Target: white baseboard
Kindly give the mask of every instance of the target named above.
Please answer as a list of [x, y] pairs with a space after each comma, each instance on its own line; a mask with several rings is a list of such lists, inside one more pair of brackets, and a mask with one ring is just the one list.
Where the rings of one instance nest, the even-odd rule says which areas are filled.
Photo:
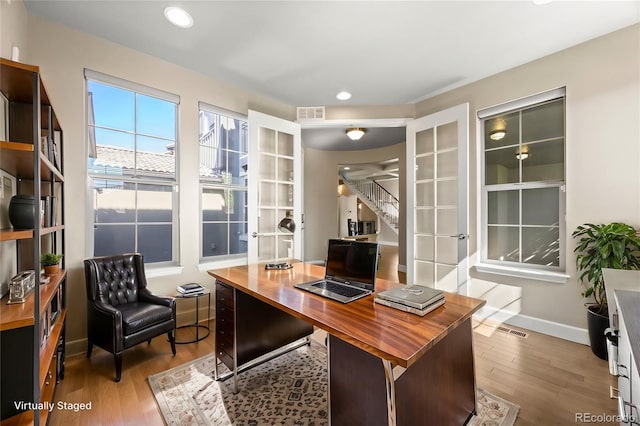
[[477, 319], [487, 319], [494, 322], [503, 323], [548, 335], [581, 344], [589, 345], [588, 330], [525, 315], [502, 310], [489, 306], [485, 306], [473, 315]]
[[84, 338], [72, 341], [67, 341], [65, 345], [65, 357], [68, 357], [81, 354], [86, 354], [88, 342], [88, 338]]

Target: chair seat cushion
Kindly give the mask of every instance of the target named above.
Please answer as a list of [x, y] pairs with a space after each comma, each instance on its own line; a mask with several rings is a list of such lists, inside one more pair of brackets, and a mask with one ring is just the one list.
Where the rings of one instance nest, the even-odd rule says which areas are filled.
[[116, 307], [122, 314], [123, 327], [124, 335], [130, 335], [153, 325], [172, 320], [172, 312], [171, 308], [164, 306], [145, 303], [136, 302], [121, 304]]

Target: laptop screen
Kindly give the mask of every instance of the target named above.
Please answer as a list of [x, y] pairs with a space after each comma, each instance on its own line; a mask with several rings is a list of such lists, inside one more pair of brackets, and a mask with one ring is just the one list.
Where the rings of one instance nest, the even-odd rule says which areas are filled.
[[377, 269], [379, 248], [377, 243], [363, 242], [348, 240], [330, 239], [328, 243], [328, 251], [326, 265], [326, 275], [341, 280], [347, 281], [351, 284], [369, 290], [374, 291], [375, 277]]

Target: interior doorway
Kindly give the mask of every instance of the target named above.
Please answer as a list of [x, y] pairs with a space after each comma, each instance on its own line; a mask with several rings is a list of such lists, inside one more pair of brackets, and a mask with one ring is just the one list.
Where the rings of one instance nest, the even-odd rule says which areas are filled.
[[382, 161], [352, 164], [340, 164], [338, 174], [338, 211], [339, 237], [359, 240], [374, 241], [387, 245], [398, 245], [400, 207], [399, 206], [401, 194], [399, 188], [399, 158], [391, 158]]

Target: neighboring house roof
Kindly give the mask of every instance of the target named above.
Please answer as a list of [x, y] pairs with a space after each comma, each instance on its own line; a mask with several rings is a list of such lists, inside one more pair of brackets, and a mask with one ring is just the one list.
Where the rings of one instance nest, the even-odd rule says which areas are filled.
[[[136, 160], [135, 151], [131, 149], [109, 146], [97, 145], [97, 157], [92, 165], [95, 167], [116, 167], [126, 169], [151, 172], [155, 174], [175, 174], [175, 157], [173, 153], [155, 153], [138, 151]], [[199, 166], [200, 172], [200, 176], [214, 176], [211, 170], [202, 164]]]

